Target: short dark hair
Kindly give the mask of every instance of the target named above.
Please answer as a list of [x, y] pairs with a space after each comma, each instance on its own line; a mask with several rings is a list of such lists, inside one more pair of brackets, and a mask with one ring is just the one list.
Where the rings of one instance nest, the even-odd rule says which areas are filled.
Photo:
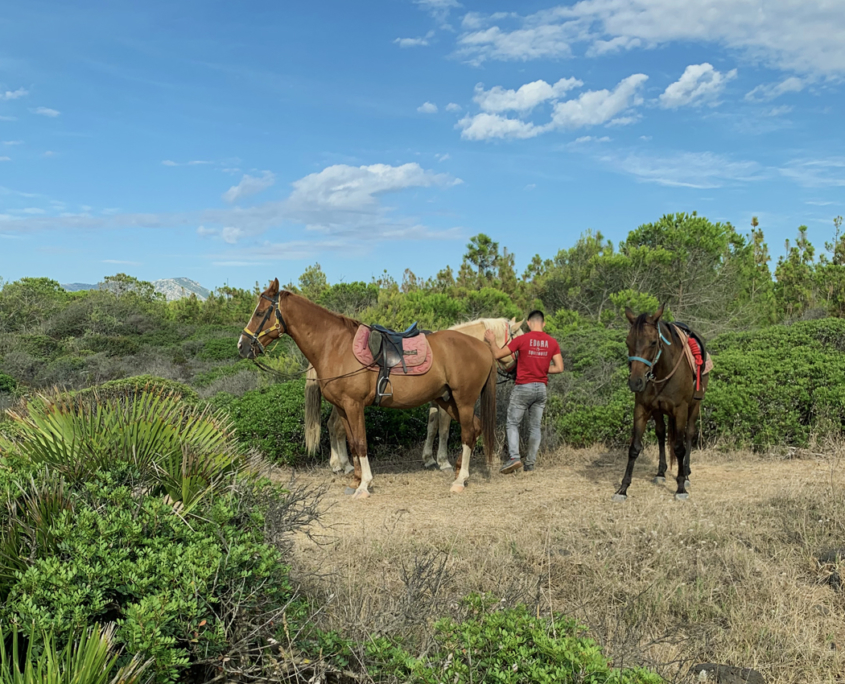
[[545, 318], [544, 314], [540, 309], [535, 309], [528, 314], [527, 319], [529, 321], [538, 318], [544, 322]]

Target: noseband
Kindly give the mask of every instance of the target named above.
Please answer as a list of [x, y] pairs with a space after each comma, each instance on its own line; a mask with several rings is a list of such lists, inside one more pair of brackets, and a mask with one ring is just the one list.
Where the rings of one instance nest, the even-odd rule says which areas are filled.
[[650, 361], [642, 357], [636, 356], [629, 356], [628, 359], [629, 366], [634, 361], [638, 361], [643, 363], [650, 369], [645, 375], [646, 381], [652, 381], [655, 379], [654, 370], [663, 352], [663, 344], [670, 346], [672, 345], [671, 341], [669, 340], [663, 335], [659, 320], [657, 324], [645, 323], [649, 325], [654, 325], [657, 329], [659, 337], [658, 350], [654, 359]]
[[[248, 327], [244, 328], [244, 333], [250, 340], [253, 346], [258, 348], [260, 354], [264, 354], [265, 348], [261, 341], [261, 338], [274, 332], [279, 332], [280, 336], [287, 332], [287, 326], [283, 318], [280, 308], [280, 293], [277, 292], [275, 296], [271, 298], [264, 294], [260, 297], [270, 302], [272, 306], [267, 308], [259, 325], [255, 331], [251, 331]], [[276, 320], [273, 326], [264, 331], [263, 327], [268, 323], [270, 316], [275, 311]]]

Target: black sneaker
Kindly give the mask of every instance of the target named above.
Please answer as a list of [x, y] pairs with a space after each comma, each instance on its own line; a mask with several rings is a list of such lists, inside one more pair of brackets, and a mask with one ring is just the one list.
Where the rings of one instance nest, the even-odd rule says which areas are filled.
[[520, 459], [510, 459], [504, 464], [500, 470], [500, 473], [505, 474], [510, 474], [523, 467], [523, 465]]
[[524, 472], [530, 472], [534, 471], [536, 465], [532, 464], [524, 464], [523, 469]]

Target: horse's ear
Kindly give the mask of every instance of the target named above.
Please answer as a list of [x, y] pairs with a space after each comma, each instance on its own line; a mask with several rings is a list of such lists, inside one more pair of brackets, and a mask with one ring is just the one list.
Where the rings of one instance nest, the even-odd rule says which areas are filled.
[[634, 324], [636, 320], [636, 316], [630, 307], [626, 307], [625, 310], [625, 314], [630, 324], [632, 325]]
[[663, 315], [665, 307], [665, 302], [660, 304], [660, 306], [656, 313], [654, 314], [653, 319], [654, 322], [657, 323]]
[[510, 329], [513, 334], [519, 331], [524, 323], [526, 319], [520, 320], [522, 321], [516, 322], [515, 316], [510, 322]]
[[274, 280], [270, 282], [268, 289], [271, 294], [275, 294], [279, 292], [279, 282], [278, 278], [275, 278]]

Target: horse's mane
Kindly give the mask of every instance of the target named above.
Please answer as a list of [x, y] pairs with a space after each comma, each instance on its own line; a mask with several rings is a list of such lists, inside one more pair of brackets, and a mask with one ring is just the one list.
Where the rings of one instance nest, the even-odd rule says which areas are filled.
[[306, 298], [286, 290], [280, 290], [280, 297], [299, 296], [310, 304], [318, 308], [336, 318], [352, 333], [354, 334], [362, 324], [359, 320], [354, 319], [330, 310]]
[[459, 331], [463, 328], [478, 324], [482, 324], [487, 329], [495, 331], [510, 324], [506, 318], [479, 318], [469, 321], [459, 323], [450, 327], [449, 330], [454, 330]]

